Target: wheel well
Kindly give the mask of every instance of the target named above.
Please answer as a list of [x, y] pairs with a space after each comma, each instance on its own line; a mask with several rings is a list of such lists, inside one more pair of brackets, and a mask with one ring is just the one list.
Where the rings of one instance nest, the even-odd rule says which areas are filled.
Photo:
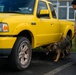
[[70, 29], [67, 34], [71, 39], [72, 37], [72, 31]]
[[22, 36], [26, 37], [30, 42], [32, 45], [32, 35], [30, 31], [26, 30], [25, 30], [21, 32], [17, 35], [17, 37]]

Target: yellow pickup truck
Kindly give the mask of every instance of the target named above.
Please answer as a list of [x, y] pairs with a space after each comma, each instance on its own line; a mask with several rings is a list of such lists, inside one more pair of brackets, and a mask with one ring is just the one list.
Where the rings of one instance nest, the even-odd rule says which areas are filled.
[[66, 36], [70, 36], [71, 41], [74, 36], [74, 23], [69, 21], [62, 20], [58, 20], [58, 18], [57, 17], [53, 6], [52, 3], [47, 0], [0, 0], [0, 56], [8, 56], [9, 62], [11, 67], [15, 69], [22, 70], [26, 69], [29, 65], [31, 61], [32, 53], [32, 49], [36, 48], [37, 47], [49, 45], [50, 43], [54, 43], [59, 41], [64, 34], [65, 38]]

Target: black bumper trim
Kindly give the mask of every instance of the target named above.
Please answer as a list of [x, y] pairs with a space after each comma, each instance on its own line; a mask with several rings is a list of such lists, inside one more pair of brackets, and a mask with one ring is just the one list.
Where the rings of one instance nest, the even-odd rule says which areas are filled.
[[0, 56], [9, 56], [11, 53], [11, 49], [0, 49]]

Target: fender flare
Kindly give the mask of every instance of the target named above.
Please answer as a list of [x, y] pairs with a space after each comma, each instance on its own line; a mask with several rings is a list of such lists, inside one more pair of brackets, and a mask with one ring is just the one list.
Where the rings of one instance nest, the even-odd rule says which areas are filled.
[[71, 26], [68, 25], [65, 29], [63, 34], [64, 36], [65, 37], [66, 37], [68, 32], [71, 31], [72, 33], [71, 39], [72, 37], [73, 39], [74, 34], [73, 36], [74, 32], [75, 31], [73, 31]]
[[36, 45], [36, 34], [34, 30], [27, 24], [27, 25], [24, 23], [17, 25], [15, 29], [13, 30], [12, 35], [17, 35], [21, 32], [25, 30], [29, 31], [31, 34], [33, 38], [32, 39], [33, 44], [32, 45], [33, 49]]

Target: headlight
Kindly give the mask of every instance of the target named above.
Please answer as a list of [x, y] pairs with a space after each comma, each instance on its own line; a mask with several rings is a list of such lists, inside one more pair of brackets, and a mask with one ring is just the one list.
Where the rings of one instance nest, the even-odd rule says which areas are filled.
[[0, 32], [8, 32], [9, 31], [8, 24], [6, 23], [0, 23]]

